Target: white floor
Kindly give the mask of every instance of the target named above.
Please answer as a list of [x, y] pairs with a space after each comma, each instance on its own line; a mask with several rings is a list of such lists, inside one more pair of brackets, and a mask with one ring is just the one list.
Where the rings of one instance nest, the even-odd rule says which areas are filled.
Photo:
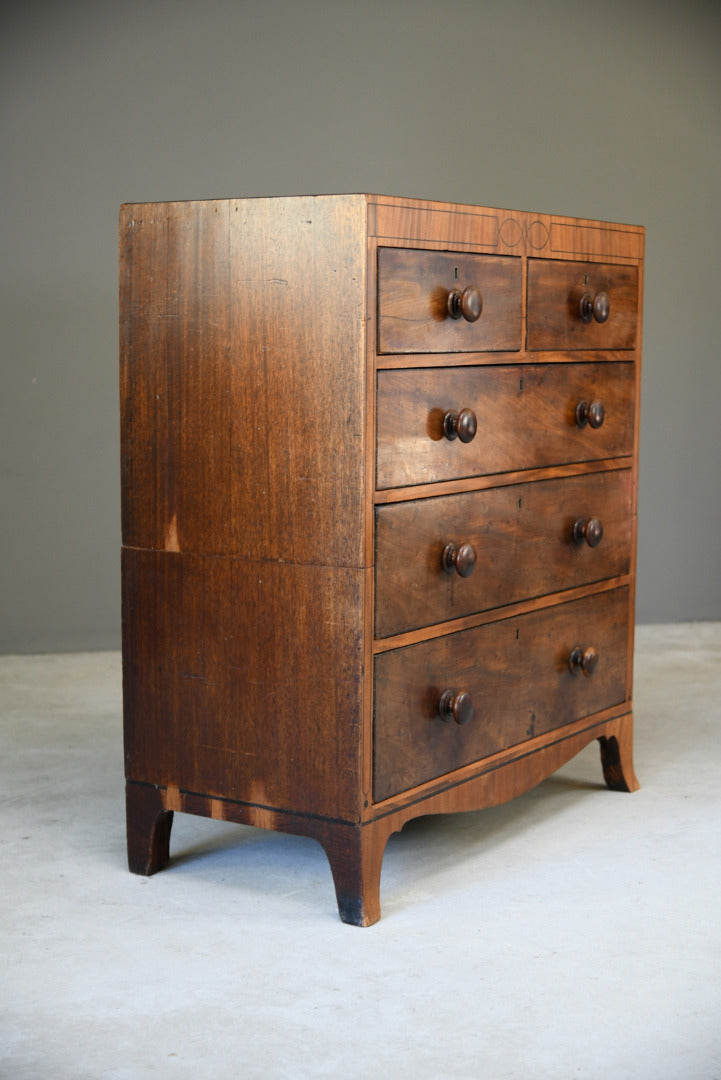
[[525, 1080], [721, 1080], [721, 623], [640, 628], [636, 669], [636, 770], [643, 788], [630, 796], [605, 790], [595, 743], [535, 791], [497, 810], [413, 822], [388, 844], [382, 872], [382, 921], [367, 930], [346, 926], [338, 920], [329, 868], [320, 846], [307, 840], [176, 814], [169, 869], [148, 880], [128, 874], [125, 861], [120, 661], [118, 653], [0, 658], [0, 1076], [5, 1080], [132, 1080], [137, 1077], [227, 1080], [279, 1080], [283, 1078]]

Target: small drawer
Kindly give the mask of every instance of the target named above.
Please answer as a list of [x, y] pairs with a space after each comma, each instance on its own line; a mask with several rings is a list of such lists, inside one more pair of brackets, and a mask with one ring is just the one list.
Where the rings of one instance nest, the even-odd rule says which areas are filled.
[[633, 349], [636, 343], [638, 307], [638, 269], [632, 266], [530, 259], [528, 269], [527, 346], [529, 350], [570, 349]]
[[418, 353], [519, 350], [522, 343], [522, 306], [521, 261], [518, 257], [494, 256], [381, 247], [378, 252], [378, 353]]
[[628, 573], [630, 569], [632, 512], [631, 471], [621, 470], [412, 501], [376, 508], [376, 636], [380, 638]]
[[432, 369], [390, 369], [377, 372], [377, 489], [385, 489], [576, 462], [623, 456], [632, 453], [634, 417], [634, 365], [628, 361], [573, 364], [513, 365]]
[[379, 655], [375, 660], [374, 799], [379, 801], [552, 730], [623, 702], [626, 697], [629, 593], [626, 587]]

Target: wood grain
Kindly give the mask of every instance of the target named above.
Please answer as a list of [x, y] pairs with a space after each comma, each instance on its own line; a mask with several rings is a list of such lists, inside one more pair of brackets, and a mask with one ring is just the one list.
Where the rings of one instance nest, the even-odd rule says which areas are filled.
[[[633, 364], [601, 364], [543, 365], [379, 371], [378, 375], [377, 436], [377, 487], [381, 489], [431, 483], [443, 480], [628, 455], [633, 447], [635, 376]], [[477, 416], [478, 433], [469, 444], [444, 439], [442, 424], [445, 411], [471, 408]], [[605, 404], [606, 418], [601, 429], [579, 428], [574, 417], [577, 403], [599, 399]]]
[[[376, 636], [383, 637], [591, 582], [628, 573], [630, 568], [631, 476], [628, 470], [497, 488], [376, 508]], [[441, 553], [449, 542], [473, 545], [478, 560], [469, 578], [444, 571]], [[598, 515], [605, 533], [596, 548], [573, 542], [573, 522]]]
[[123, 553], [125, 752], [127, 778], [352, 821], [360, 819], [358, 772], [363, 704], [361, 682], [364, 665], [361, 613], [365, 579], [363, 571], [127, 549]]
[[[380, 872], [387, 838], [414, 815], [475, 809], [512, 798], [550, 774], [593, 738], [601, 739], [603, 773], [610, 788], [634, 790], [631, 700], [643, 246], [643, 229], [593, 221], [418, 200], [352, 195], [125, 205], [120, 214], [120, 298], [123, 662], [128, 855], [131, 871], [154, 874], [168, 862], [173, 813], [192, 813], [315, 837], [328, 854], [342, 920], [366, 926], [380, 917]], [[578, 289], [609, 292], [611, 315], [605, 323], [578, 323]], [[466, 725], [441, 720], [437, 703], [445, 690], [471, 693], [475, 713]], [[479, 320], [448, 318], [448, 290], [476, 287], [484, 299]], [[474, 544], [476, 563], [468, 578], [438, 569], [447, 542]], [[443, 436], [444, 412], [472, 409], [478, 431], [470, 443]], [[569, 541], [575, 519], [601, 517], [605, 533], [599, 547]], [[601, 657], [593, 675], [571, 674], [567, 657], [577, 644]], [[600, 400], [606, 412], [602, 427], [578, 426], [576, 406]]]
[[[378, 352], [385, 353], [461, 352], [483, 350], [518, 350], [521, 346], [522, 330], [521, 259], [513, 258], [382, 248], [378, 251]], [[473, 323], [449, 317], [446, 301], [450, 290], [475, 287], [482, 296], [483, 308], [480, 318]]]
[[[625, 701], [625, 676], [628, 605], [628, 589], [621, 589], [383, 654], [375, 659], [375, 800], [379, 800], [540, 734]], [[438, 715], [438, 702], [445, 689], [470, 693], [476, 713], [468, 725], [445, 724]], [[568, 657], [576, 644], [596, 647], [602, 660], [591, 678], [569, 672]]]
[[123, 498], [123, 541], [127, 546], [277, 559], [307, 563], [362, 566], [365, 562], [364, 470], [365, 382], [365, 252], [360, 242], [366, 207], [360, 196], [340, 199], [217, 201], [124, 208], [121, 217], [121, 387]]
[[422, 200], [373, 195], [369, 197], [369, 230], [381, 243], [452, 250], [480, 251], [564, 260], [579, 258], [637, 264], [644, 257], [644, 229], [639, 226], [611, 223], [590, 219]]
[[[629, 349], [635, 347], [638, 306], [638, 272], [636, 267], [590, 263], [558, 262], [532, 259], [528, 267], [528, 320], [527, 347], [534, 350], [565, 349]], [[606, 322], [583, 322], [579, 316], [580, 300], [585, 293], [594, 296], [604, 291], [610, 300], [610, 313]]]

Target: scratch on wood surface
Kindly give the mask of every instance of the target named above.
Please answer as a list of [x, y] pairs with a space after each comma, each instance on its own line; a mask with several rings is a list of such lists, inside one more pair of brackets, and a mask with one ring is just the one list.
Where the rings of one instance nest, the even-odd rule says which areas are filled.
[[201, 744], [201, 749], [211, 751], [222, 754], [230, 754], [247, 757], [250, 756], [257, 756], [256, 751], [244, 751], [229, 747], [223, 747], [206, 744]]
[[222, 685], [222, 684], [209, 678], [208, 676], [192, 672], [180, 672], [180, 678], [199, 682], [204, 684], [209, 687], [216, 687]]
[[178, 786], [167, 785], [164, 802], [166, 810], [180, 811], [182, 807], [180, 792]]
[[177, 517], [177, 512], [172, 518], [166, 529], [165, 536], [165, 551], [180, 552]]

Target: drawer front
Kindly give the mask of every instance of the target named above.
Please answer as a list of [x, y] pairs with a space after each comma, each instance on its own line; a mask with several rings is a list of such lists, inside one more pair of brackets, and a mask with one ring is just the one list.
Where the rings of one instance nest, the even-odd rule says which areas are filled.
[[377, 507], [376, 517], [376, 636], [380, 638], [630, 572], [631, 530], [631, 471], [623, 470], [499, 488]]
[[[377, 373], [377, 488], [383, 489], [628, 455], [632, 452], [634, 413], [634, 365], [630, 363], [594, 363], [386, 370]], [[470, 441], [461, 441], [469, 436], [450, 438], [444, 433], [451, 418], [471, 412], [475, 418], [476, 432]], [[600, 427], [577, 417], [577, 408], [583, 403], [602, 403], [603, 415]]]
[[[518, 351], [522, 343], [522, 306], [521, 261], [518, 257], [493, 256], [388, 248], [378, 250], [378, 352], [383, 353], [421, 353], [499, 350]], [[468, 294], [465, 303], [450, 306], [457, 318], [449, 310], [449, 295], [458, 293], [458, 300], [466, 290], [475, 290], [476, 298]], [[480, 315], [471, 322], [477, 311], [468, 308], [479, 299], [481, 303]]]
[[528, 270], [527, 348], [531, 350], [564, 349], [630, 349], [635, 347], [638, 309], [638, 272], [636, 267], [588, 263], [563, 262], [530, 259]]
[[[629, 604], [628, 588], [623, 588], [379, 655], [375, 660], [374, 799], [379, 801], [539, 735], [623, 702], [626, 695], [627, 639]], [[467, 693], [473, 705], [473, 716], [464, 724], [440, 717], [439, 704], [446, 693], [451, 697]], [[569, 658], [578, 646], [596, 651], [597, 664], [591, 675], [570, 671]]]

